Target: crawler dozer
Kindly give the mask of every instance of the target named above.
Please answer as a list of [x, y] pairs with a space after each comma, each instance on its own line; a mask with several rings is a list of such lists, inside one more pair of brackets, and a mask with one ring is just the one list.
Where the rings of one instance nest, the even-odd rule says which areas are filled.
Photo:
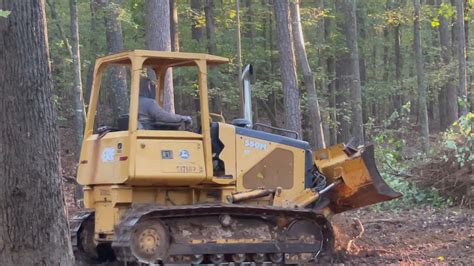
[[[229, 59], [205, 54], [182, 53], [136, 50], [98, 58], [96, 62], [77, 179], [83, 187], [85, 209], [70, 216], [70, 235], [76, 258], [89, 263], [111, 261], [156, 264], [199, 264], [244, 263], [303, 264], [315, 262], [322, 256], [330, 255], [334, 242], [332, 228], [328, 219], [331, 215], [399, 197], [382, 179], [375, 165], [373, 146], [358, 146], [349, 144], [341, 144], [313, 152], [308, 143], [299, 139], [296, 133], [259, 124], [252, 125], [249, 82], [250, 66], [243, 72], [244, 118], [227, 123], [222, 115], [209, 113], [207, 77], [209, 67], [227, 63]], [[190, 102], [197, 107], [195, 128], [186, 130], [178, 125], [164, 125], [157, 122], [155, 130], [139, 129], [138, 113], [140, 77], [147, 71], [156, 75], [156, 102], [163, 105], [166, 69], [177, 70], [184, 67], [193, 68], [196, 74], [196, 98]], [[129, 108], [128, 113], [104, 112], [113, 121], [107, 124], [99, 116], [104, 115], [99, 106], [106, 103], [100, 95], [108, 88], [103, 84], [114, 82], [107, 74], [108, 67], [114, 70], [128, 68]]]

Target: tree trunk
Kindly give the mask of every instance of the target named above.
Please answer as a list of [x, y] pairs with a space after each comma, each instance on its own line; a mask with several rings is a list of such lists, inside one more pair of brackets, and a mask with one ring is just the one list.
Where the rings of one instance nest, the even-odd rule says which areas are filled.
[[[91, 56], [87, 71], [86, 82], [84, 93], [84, 98], [86, 103], [90, 102], [89, 101], [91, 90], [93, 78], [94, 62], [95, 59], [94, 56]], [[93, 32], [98, 27], [97, 12], [100, 7], [96, 0], [90, 0], [89, 6], [91, 14], [90, 25], [90, 31]], [[97, 42], [98, 41], [94, 38], [90, 38], [89, 41], [89, 47], [91, 51], [97, 51], [99, 50]]]
[[[323, 127], [324, 139], [326, 145], [330, 143], [330, 122], [329, 105], [327, 100], [324, 100], [325, 96], [327, 97], [329, 93], [328, 88], [328, 79], [327, 58], [328, 58], [326, 50], [324, 46], [326, 45], [326, 19], [322, 18], [318, 21], [316, 28], [316, 34], [317, 38], [322, 45], [320, 45], [317, 51], [318, 63], [321, 78], [319, 82], [320, 91], [322, 95], [319, 102], [321, 103], [321, 120], [325, 122], [322, 123]], [[317, 8], [321, 10], [325, 10], [325, 5], [324, 0], [318, 0], [316, 3]]]
[[[215, 30], [216, 24], [215, 26], [214, 7], [214, 2], [211, 0], [206, 0], [204, 7], [206, 27], [207, 49], [208, 53], [213, 55], [217, 54], [216, 35]], [[217, 93], [217, 95], [212, 95], [211, 104], [211, 111], [215, 113], [219, 113], [221, 105], [220, 97]], [[215, 87], [212, 77], [209, 80], [209, 89], [213, 90]]]
[[301, 119], [300, 106], [299, 91], [297, 83], [295, 56], [292, 44], [291, 35], [291, 25], [289, 19], [289, 0], [279, 0], [273, 2], [277, 31], [279, 54], [281, 78], [282, 82], [284, 98], [285, 120], [285, 127], [291, 130], [298, 132], [301, 137], [302, 135]]
[[344, 57], [337, 60], [336, 65], [336, 92], [334, 97], [335, 105], [337, 111], [336, 114], [336, 120], [339, 126], [337, 128], [337, 139], [336, 143], [345, 142], [349, 140], [351, 136], [350, 129], [350, 119], [352, 111], [348, 103], [348, 96], [350, 91], [349, 89], [352, 83], [352, 75], [351, 60], [348, 56], [344, 56]]
[[314, 75], [310, 67], [306, 52], [304, 41], [304, 37], [301, 24], [299, 0], [290, 2], [292, 23], [293, 42], [295, 46], [295, 50], [302, 70], [304, 81], [304, 85], [306, 88], [308, 96], [308, 113], [310, 128], [310, 132], [311, 136], [310, 140], [313, 147], [317, 149], [322, 149], [326, 147], [323, 129], [315, 83]]
[[170, 0], [170, 26], [171, 46], [171, 50], [177, 52], [179, 52], [179, 38], [178, 19], [177, 0]]
[[467, 80], [466, 67], [467, 69], [466, 62], [466, 49], [464, 19], [464, 0], [455, 0], [456, 4], [457, 22], [456, 20], [457, 28], [457, 34], [458, 53], [459, 71], [459, 83], [458, 94], [462, 101], [459, 104], [459, 112], [461, 116], [467, 114]]
[[8, 18], [0, 18], [0, 102], [0, 112], [2, 116], [0, 130], [0, 265], [73, 265], [72, 249], [70, 244], [62, 188], [59, 155], [59, 145], [55, 111], [53, 101], [53, 84], [49, 59], [44, 1], [0, 1], [0, 9], [12, 11]]
[[418, 103], [419, 113], [418, 113], [420, 128], [420, 136], [424, 153], [429, 151], [429, 136], [428, 115], [427, 108], [425, 87], [424, 78], [424, 61], [422, 52], [420, 30], [420, 0], [413, 0], [414, 8], [414, 44], [416, 64], [417, 79], [418, 89]]
[[[170, 12], [169, 1], [155, 0], [149, 0], [145, 2], [146, 14], [145, 22], [146, 26], [146, 45], [148, 49], [152, 50], [167, 51], [171, 51], [170, 21]], [[163, 108], [170, 113], [175, 113], [174, 102], [174, 97], [172, 69], [168, 69], [165, 77], [164, 86]]]
[[199, 23], [199, 17], [201, 16], [202, 10], [202, 0], [191, 0], [192, 19], [191, 29], [192, 39], [198, 41], [202, 40], [203, 36], [203, 29]]
[[[394, 106], [399, 115], [401, 115], [401, 108], [403, 103], [402, 100], [402, 96], [401, 91], [403, 87], [402, 72], [403, 56], [401, 52], [401, 36], [400, 25], [398, 22], [398, 24], [394, 26], [393, 31], [394, 29], [394, 35], [395, 63], [395, 76], [397, 87], [397, 91], [395, 92], [394, 101]], [[397, 119], [397, 126], [399, 126], [400, 125], [399, 120], [401, 119]]]
[[245, 18], [246, 18], [246, 24], [245, 37], [249, 40], [250, 44], [254, 44], [255, 31], [254, 18], [255, 15], [254, 8], [252, 5], [252, 0], [246, 0], [245, 3], [246, 10], [247, 10]]
[[[105, 12], [106, 35], [107, 45], [107, 51], [109, 54], [124, 51], [122, 28], [119, 20], [121, 0], [105, 0], [100, 6]], [[110, 72], [107, 82], [109, 89], [114, 92], [114, 101], [117, 115], [128, 114], [128, 102], [127, 75], [125, 67], [114, 67], [116, 66], [108, 68]]]
[[[337, 121], [336, 98], [336, 64], [334, 55], [329, 54], [326, 63], [327, 67], [328, 85], [329, 108], [330, 112], [330, 121], [327, 123], [330, 124], [330, 133], [329, 140], [331, 146], [337, 144]], [[326, 40], [330, 39], [334, 27], [333, 18], [326, 17], [324, 20], [324, 34]], [[328, 7], [335, 11], [334, 2], [330, 0]]]
[[357, 34], [356, 5], [356, 0], [341, 0], [341, 4], [343, 5], [345, 17], [345, 33], [347, 46], [349, 49], [351, 56], [351, 98], [350, 100], [352, 113], [351, 118], [351, 131], [352, 137], [356, 138], [359, 144], [364, 143], [363, 123], [362, 106], [362, 98], [360, 80], [359, 55], [358, 49]]
[[[441, 90], [439, 99], [440, 101], [440, 121], [441, 129], [445, 129], [455, 121], [457, 120], [458, 115], [457, 92], [456, 85], [455, 87], [454, 82], [455, 78], [452, 71], [447, 72], [448, 77], [446, 81]], [[449, 25], [447, 20], [445, 16], [441, 15], [439, 18], [440, 22], [439, 30], [440, 34], [441, 55], [443, 62], [444, 66], [449, 66], [451, 62], [451, 55], [450, 51], [451, 47], [451, 41], [449, 31]], [[439, 6], [443, 2], [448, 5], [450, 5], [450, 0], [438, 0]]]
[[74, 104], [75, 110], [74, 110], [76, 138], [76, 144], [75, 153], [76, 161], [79, 161], [80, 151], [82, 143], [83, 132], [84, 128], [85, 110], [83, 99], [82, 79], [81, 70], [81, 65], [79, 45], [79, 34], [78, 23], [77, 4], [77, 0], [69, 0], [70, 8], [70, 20], [71, 40], [72, 62], [73, 67], [74, 99]]

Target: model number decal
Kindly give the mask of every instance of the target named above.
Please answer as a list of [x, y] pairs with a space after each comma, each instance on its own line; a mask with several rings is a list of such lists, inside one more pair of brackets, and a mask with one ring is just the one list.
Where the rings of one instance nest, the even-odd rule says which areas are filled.
[[[194, 173], [199, 171], [199, 168], [194, 166], [187, 166], [179, 165], [175, 167], [177, 168], [176, 169], [178, 173]], [[202, 173], [202, 170], [201, 171]]]
[[246, 139], [244, 142], [244, 145], [247, 147], [254, 148], [260, 150], [266, 150], [267, 148], [267, 144], [250, 140]]

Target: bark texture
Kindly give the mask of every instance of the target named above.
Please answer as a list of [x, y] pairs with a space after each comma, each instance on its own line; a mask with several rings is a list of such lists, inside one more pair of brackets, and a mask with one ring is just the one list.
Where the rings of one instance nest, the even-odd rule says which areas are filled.
[[201, 16], [202, 10], [202, 0], [191, 0], [191, 9], [193, 14], [191, 28], [192, 39], [195, 40], [201, 40], [203, 37], [203, 29], [202, 25], [199, 24], [199, 17]]
[[273, 2], [277, 31], [281, 79], [283, 88], [285, 117], [285, 127], [299, 133], [300, 137], [302, 136], [301, 117], [299, 93], [297, 82], [295, 56], [291, 36], [291, 26], [289, 16], [289, 0], [279, 0]]
[[465, 37], [464, 16], [464, 0], [455, 0], [456, 5], [457, 21], [456, 20], [457, 28], [457, 34], [458, 53], [459, 69], [459, 82], [458, 93], [461, 100], [459, 104], [459, 112], [461, 116], [467, 114], [467, 80], [466, 67], [467, 69], [466, 62], [466, 41]]
[[[169, 1], [157, 0], [149, 0], [145, 2], [146, 16], [145, 20], [146, 36], [146, 45], [148, 49], [162, 51], [171, 51], [170, 21], [170, 10]], [[163, 108], [170, 113], [175, 113], [174, 101], [173, 78], [172, 69], [168, 69], [164, 83]]]
[[179, 0], [170, 0], [170, 25], [171, 45], [171, 50], [177, 52], [179, 52], [179, 41], [178, 20], [178, 16], [177, 1]]
[[[101, 2], [100, 6], [105, 10], [106, 37], [107, 43], [107, 51], [109, 54], [124, 51], [122, 27], [120, 22], [118, 19], [120, 10], [121, 0], [97, 0]], [[128, 102], [129, 104], [128, 96], [127, 81], [126, 77], [127, 75], [125, 67], [109, 67], [110, 71], [110, 77], [108, 77], [107, 83], [109, 90], [113, 91], [116, 113], [117, 115], [128, 114]]]
[[429, 150], [429, 137], [428, 116], [426, 98], [426, 90], [424, 80], [424, 61], [422, 52], [420, 30], [420, 0], [413, 0], [414, 8], [414, 44], [416, 64], [417, 79], [418, 91], [418, 118], [420, 126], [420, 137], [422, 144], [422, 146], [425, 153]]
[[79, 160], [79, 156], [82, 143], [82, 139], [84, 127], [85, 114], [85, 110], [83, 98], [83, 89], [82, 84], [81, 65], [79, 45], [79, 28], [78, 21], [77, 4], [77, 0], [69, 0], [70, 14], [70, 20], [71, 42], [71, 50], [73, 70], [74, 98], [74, 110], [76, 138], [76, 147], [75, 152], [77, 161]]
[[52, 96], [53, 84], [49, 59], [44, 1], [22, 0], [24, 1], [0, 1], [0, 9], [12, 11], [8, 18], [0, 18], [0, 112], [1, 116], [0, 141], [0, 265], [72, 265], [73, 261], [62, 192], [59, 157], [59, 147], [55, 113]]
[[[442, 129], [445, 129], [455, 121], [457, 120], [458, 116], [457, 91], [456, 87], [454, 83], [455, 78], [451, 70], [448, 74], [448, 78], [443, 86], [441, 90], [439, 99], [440, 101], [440, 124]], [[446, 66], [450, 65], [452, 59], [451, 54], [451, 40], [449, 30], [449, 24], [445, 16], [441, 15], [439, 19], [440, 23], [439, 29], [440, 35], [441, 55], [444, 65]], [[450, 0], [438, 0], [439, 5], [444, 2], [445, 4], [450, 5]]]
[[308, 98], [308, 113], [310, 129], [310, 141], [313, 147], [317, 149], [325, 148], [326, 144], [325, 143], [324, 134], [318, 99], [316, 89], [315, 79], [308, 60], [304, 42], [304, 37], [302, 29], [299, 4], [299, 0], [295, 0], [290, 3], [291, 10], [293, 39], [295, 47], [296, 54], [302, 70], [304, 81], [304, 86], [306, 87]]
[[[217, 55], [216, 27], [216, 23], [214, 13], [215, 6], [213, 0], [206, 0], [204, 6], [205, 20], [206, 26], [207, 48], [207, 52], [212, 55]], [[211, 93], [211, 106], [210, 108], [212, 112], [217, 113], [221, 113], [221, 101], [220, 96], [217, 92], [216, 94]], [[209, 85], [208, 86], [211, 91], [214, 91], [216, 85], [213, 79], [210, 77], [208, 80]], [[209, 67], [209, 71], [211, 71], [212, 67]]]
[[362, 106], [362, 93], [360, 81], [359, 53], [358, 49], [357, 34], [356, 5], [356, 0], [339, 0], [345, 16], [345, 27], [346, 44], [350, 52], [351, 78], [351, 96], [350, 100], [351, 108], [351, 136], [357, 138], [359, 143], [364, 143], [363, 123]]
[[[337, 123], [336, 100], [337, 89], [336, 74], [336, 62], [335, 57], [329, 54], [326, 61], [328, 81], [329, 112], [330, 121], [327, 122], [330, 124], [330, 133], [329, 140], [331, 146], [337, 144]], [[325, 17], [324, 20], [324, 34], [326, 40], [330, 39], [333, 31], [334, 26], [333, 19]], [[334, 1], [329, 1], [325, 6], [325, 8], [329, 8], [335, 11], [335, 5]]]

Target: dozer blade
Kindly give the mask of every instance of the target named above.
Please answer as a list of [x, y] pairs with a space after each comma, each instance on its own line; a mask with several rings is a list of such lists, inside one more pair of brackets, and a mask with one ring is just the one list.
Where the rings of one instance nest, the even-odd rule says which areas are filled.
[[360, 148], [354, 148], [343, 144], [339, 144], [326, 149], [319, 150], [314, 152], [314, 157], [316, 165], [321, 173], [327, 178], [328, 183], [332, 183], [342, 179], [342, 182], [326, 193], [322, 196], [329, 199], [329, 207], [333, 213], [338, 213], [357, 208], [374, 204], [380, 202], [391, 200], [402, 196], [402, 194], [393, 190], [382, 178], [375, 164], [374, 151], [374, 146], [370, 145]]

